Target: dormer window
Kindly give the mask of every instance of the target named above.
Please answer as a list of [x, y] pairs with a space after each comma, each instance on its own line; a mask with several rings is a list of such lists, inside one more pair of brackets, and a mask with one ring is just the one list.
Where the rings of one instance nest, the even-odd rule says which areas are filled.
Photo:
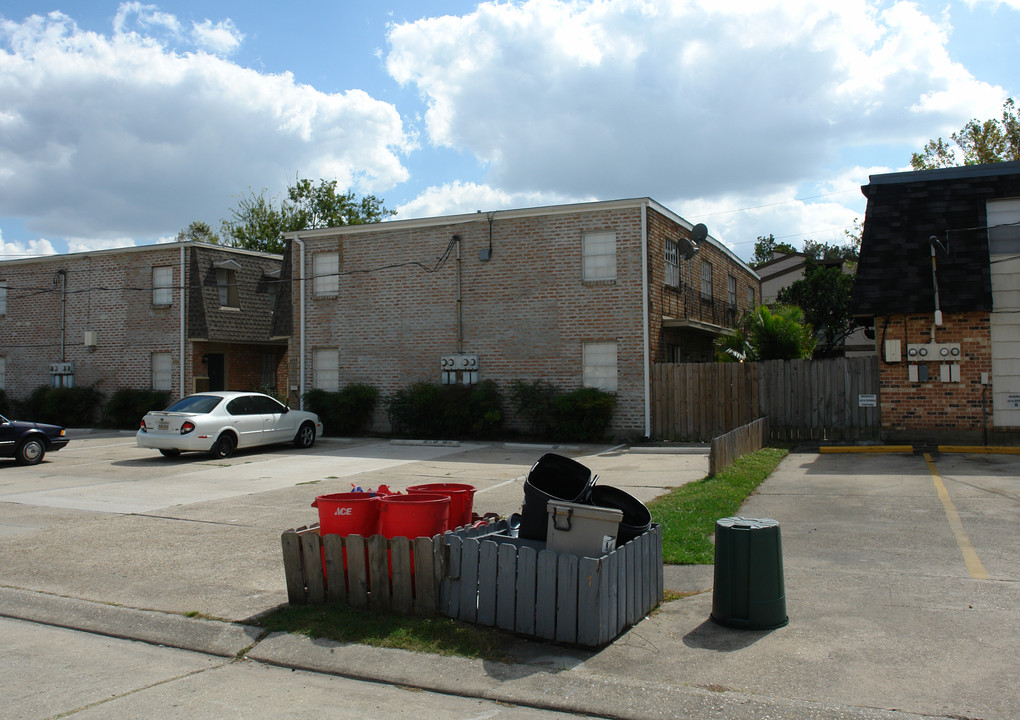
[[243, 267], [233, 259], [213, 263], [216, 273], [216, 283], [221, 307], [239, 308], [239, 302], [237, 286], [237, 272]]

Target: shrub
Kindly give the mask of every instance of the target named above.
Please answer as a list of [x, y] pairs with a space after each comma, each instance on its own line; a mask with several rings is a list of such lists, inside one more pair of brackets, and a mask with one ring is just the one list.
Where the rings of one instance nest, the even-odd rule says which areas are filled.
[[126, 429], [132, 429], [137, 428], [141, 419], [148, 411], [165, 409], [170, 404], [170, 392], [163, 391], [123, 388], [114, 393], [104, 408], [102, 424], [107, 427]]
[[323, 423], [325, 433], [331, 435], [354, 435], [364, 433], [370, 425], [379, 395], [378, 389], [366, 384], [353, 384], [345, 387], [338, 392], [331, 392], [315, 389], [305, 392], [304, 399], [306, 409], [317, 414]]
[[515, 380], [511, 383], [510, 392], [511, 402], [517, 415], [528, 422], [529, 433], [534, 436], [544, 436], [549, 434], [553, 416], [553, 403], [555, 398], [560, 392], [558, 388], [547, 381], [541, 380], [526, 382], [519, 380]]
[[398, 391], [387, 399], [387, 412], [394, 434], [405, 434], [426, 438], [456, 438], [465, 437], [488, 438], [497, 434], [502, 427], [503, 420], [502, 397], [497, 384], [490, 380], [473, 386], [455, 385], [441, 385], [424, 382], [416, 382]]
[[552, 400], [552, 428], [553, 438], [557, 440], [592, 442], [603, 440], [610, 423], [616, 400], [614, 395], [594, 388], [580, 388], [573, 391], [558, 395]]
[[23, 419], [60, 425], [67, 427], [88, 427], [94, 424], [99, 416], [103, 394], [93, 387], [62, 387], [38, 386], [22, 404], [20, 411]]

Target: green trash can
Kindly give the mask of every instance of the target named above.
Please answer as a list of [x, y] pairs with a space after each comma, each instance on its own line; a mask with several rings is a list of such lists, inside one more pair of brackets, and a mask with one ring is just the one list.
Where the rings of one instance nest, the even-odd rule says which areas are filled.
[[786, 610], [780, 527], [776, 520], [729, 517], [716, 521], [713, 600], [711, 618], [714, 622], [728, 627], [755, 630], [767, 630], [785, 626], [789, 621]]

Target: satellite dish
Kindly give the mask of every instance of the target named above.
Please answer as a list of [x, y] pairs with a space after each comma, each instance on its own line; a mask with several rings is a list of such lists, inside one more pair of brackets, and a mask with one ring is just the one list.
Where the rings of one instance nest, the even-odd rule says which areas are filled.
[[690, 235], [690, 240], [696, 245], [698, 245], [707, 238], [708, 232], [706, 225], [702, 223], [698, 223], [692, 229]]
[[681, 258], [685, 260], [690, 259], [697, 251], [697, 247], [689, 240], [685, 238], [681, 238], [677, 240], [678, 251]]

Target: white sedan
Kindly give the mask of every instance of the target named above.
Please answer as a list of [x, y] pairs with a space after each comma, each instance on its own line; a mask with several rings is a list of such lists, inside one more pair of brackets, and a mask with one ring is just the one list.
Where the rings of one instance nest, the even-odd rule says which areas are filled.
[[166, 457], [175, 457], [186, 451], [207, 452], [218, 458], [228, 458], [235, 449], [290, 442], [301, 449], [311, 447], [324, 428], [316, 413], [292, 410], [268, 395], [248, 392], [206, 392], [185, 397], [162, 411], [149, 411], [142, 420], [135, 438], [139, 447], [157, 449]]

